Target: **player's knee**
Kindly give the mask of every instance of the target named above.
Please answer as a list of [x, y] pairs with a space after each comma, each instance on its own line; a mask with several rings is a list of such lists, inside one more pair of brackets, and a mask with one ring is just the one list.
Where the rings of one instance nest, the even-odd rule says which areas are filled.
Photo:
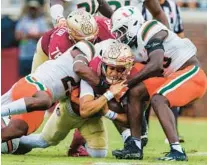
[[107, 149], [103, 149], [89, 148], [86, 144], [86, 148], [89, 155], [94, 158], [103, 158], [107, 156]]
[[151, 103], [153, 107], [156, 107], [160, 105], [167, 104], [168, 104], [168, 103], [167, 99], [162, 95], [156, 94], [152, 96]]
[[139, 83], [141, 84], [137, 85], [129, 90], [129, 99], [137, 99], [141, 100], [146, 94], [146, 89], [144, 85], [145, 84]]

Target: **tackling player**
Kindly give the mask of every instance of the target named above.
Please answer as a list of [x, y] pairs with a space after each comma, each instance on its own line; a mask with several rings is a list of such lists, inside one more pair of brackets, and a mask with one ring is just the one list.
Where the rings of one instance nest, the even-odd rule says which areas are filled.
[[53, 20], [54, 25], [61, 27], [66, 26], [66, 16], [72, 11], [77, 8], [82, 8], [84, 9], [92, 14], [95, 14], [98, 10], [103, 15], [109, 18], [110, 18], [114, 11], [121, 7], [131, 5], [137, 7], [140, 11], [143, 5], [149, 10], [153, 17], [154, 18], [158, 20], [167, 26], [169, 26], [167, 18], [165, 14], [161, 8], [158, 0], [75, 0], [77, 1], [69, 0], [50, 0], [50, 13]]
[[[125, 144], [124, 150], [118, 150], [113, 152], [113, 155], [118, 158], [139, 159], [143, 159], [143, 153], [140, 142], [142, 113], [140, 106], [144, 98], [149, 94], [152, 106], [161, 124], [170, 144], [170, 152], [163, 157], [158, 159], [167, 161], [171, 160], [182, 161], [187, 160], [187, 157], [179, 142], [175, 124], [175, 120], [171, 110], [170, 109], [171, 106], [183, 106], [201, 97], [205, 94], [207, 85], [206, 75], [202, 69], [201, 69], [198, 61], [196, 55], [197, 50], [193, 43], [188, 38], [182, 39], [177, 36], [177, 35], [155, 20], [144, 22], [142, 15], [138, 10], [131, 6], [118, 9], [112, 16], [112, 31], [119, 33], [119, 40], [129, 44], [136, 54], [136, 60], [140, 62], [146, 63], [143, 69], [129, 80], [128, 83], [129, 87], [133, 87], [129, 93], [129, 107], [128, 116], [132, 135]], [[190, 95], [186, 95], [186, 91], [190, 91]], [[148, 81], [154, 82], [150, 84]], [[156, 77], [158, 76], [165, 76], [163, 77]]]

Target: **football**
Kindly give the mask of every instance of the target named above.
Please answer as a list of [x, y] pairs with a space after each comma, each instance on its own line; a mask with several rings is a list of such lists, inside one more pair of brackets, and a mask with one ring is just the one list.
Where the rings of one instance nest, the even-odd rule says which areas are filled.
[[[18, 138], [14, 139], [13, 139], [6, 142], [1, 143], [1, 153], [4, 154], [14, 153], [17, 149], [18, 148], [20, 139]], [[7, 125], [8, 125], [10, 119], [8, 118], [10, 117], [4, 117], [2, 118], [1, 119], [1, 128], [3, 128]]]

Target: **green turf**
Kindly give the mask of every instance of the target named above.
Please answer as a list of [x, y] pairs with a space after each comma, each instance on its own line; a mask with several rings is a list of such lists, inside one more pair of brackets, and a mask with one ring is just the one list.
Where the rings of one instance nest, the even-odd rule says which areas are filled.
[[123, 144], [121, 138], [110, 121], [106, 120], [106, 124], [108, 129], [109, 139], [109, 147], [108, 154], [107, 158], [102, 159], [100, 158], [84, 158], [76, 157], [78, 158], [67, 157], [65, 154], [68, 146], [71, 139], [72, 131], [69, 136], [57, 146], [46, 149], [35, 149], [28, 154], [23, 156], [7, 155], [2, 155], [2, 165], [77, 165], [81, 164], [88, 165], [130, 165], [142, 165], [169, 164], [200, 165], [207, 165], [207, 128], [207, 121], [203, 120], [185, 119], [180, 119], [179, 124], [179, 129], [181, 133], [185, 138], [186, 142], [183, 146], [184, 146], [189, 158], [189, 162], [162, 162], [155, 160], [158, 157], [163, 155], [163, 152], [169, 151], [168, 145], [164, 143], [164, 135], [160, 126], [156, 119], [152, 119], [150, 122], [149, 141], [148, 145], [144, 151], [144, 158], [142, 161], [134, 160], [118, 160], [111, 156], [111, 151], [114, 149], [122, 148]]

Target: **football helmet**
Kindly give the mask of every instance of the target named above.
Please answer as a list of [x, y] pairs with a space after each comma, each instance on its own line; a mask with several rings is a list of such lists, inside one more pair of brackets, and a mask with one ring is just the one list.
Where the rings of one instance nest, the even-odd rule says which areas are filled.
[[[106, 79], [109, 84], [113, 84], [120, 81], [125, 80], [130, 72], [131, 69], [134, 63], [134, 55], [133, 55], [129, 46], [125, 44], [121, 43], [117, 41], [118, 42], [113, 42], [103, 53], [102, 58], [101, 56], [102, 66], [102, 72], [106, 77]], [[121, 76], [116, 79], [107, 76], [106, 72], [107, 66], [110, 66], [116, 68], [120, 73], [121, 71]]]
[[136, 7], [132, 6], [125, 6], [120, 8], [114, 12], [111, 19], [112, 21], [112, 29], [111, 31], [116, 33], [116, 36], [118, 40], [126, 44], [130, 45], [134, 40], [135, 39], [139, 29], [144, 22], [144, 19], [141, 13]]
[[96, 36], [97, 36], [98, 32], [99, 31], [98, 26], [94, 17], [89, 13], [82, 9], [78, 9], [78, 10], [73, 11], [68, 15], [67, 19], [67, 23], [69, 31], [70, 37], [71, 37], [75, 40], [95, 40]]

